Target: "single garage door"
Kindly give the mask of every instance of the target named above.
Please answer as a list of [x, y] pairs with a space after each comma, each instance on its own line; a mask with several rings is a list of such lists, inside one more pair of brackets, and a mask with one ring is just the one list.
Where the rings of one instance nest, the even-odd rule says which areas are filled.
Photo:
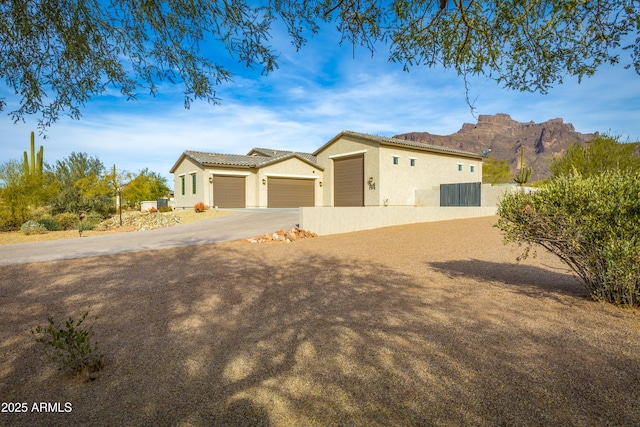
[[230, 176], [214, 175], [213, 182], [213, 194], [214, 206], [217, 206], [221, 208], [246, 208], [245, 185], [245, 176]]
[[311, 179], [274, 178], [273, 178], [274, 177], [268, 177], [268, 208], [297, 208], [303, 206], [315, 206], [315, 197], [314, 190], [315, 180]]
[[359, 155], [351, 157], [334, 159], [334, 206], [338, 207], [355, 206], [364, 206], [364, 155]]

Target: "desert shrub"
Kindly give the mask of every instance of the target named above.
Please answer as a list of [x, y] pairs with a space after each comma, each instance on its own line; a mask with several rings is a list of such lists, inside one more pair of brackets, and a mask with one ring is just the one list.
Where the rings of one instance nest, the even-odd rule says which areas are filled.
[[49, 231], [43, 225], [38, 222], [34, 220], [30, 220], [21, 225], [20, 230], [23, 234], [27, 235], [40, 234], [44, 234]]
[[64, 368], [70, 369], [75, 374], [87, 369], [90, 373], [104, 368], [104, 360], [98, 348], [98, 343], [93, 341], [93, 327], [97, 318], [94, 318], [94, 322], [88, 328], [83, 324], [89, 312], [85, 312], [81, 318], [76, 320], [70, 317], [63, 326], [55, 322], [53, 318], [49, 317], [47, 326], [37, 326], [30, 331], [33, 335], [41, 335], [35, 340], [45, 345], [47, 356], [53, 360], [62, 364]]
[[44, 216], [39, 219], [36, 221], [47, 229], [47, 231], [56, 231], [60, 230], [60, 226], [56, 219], [54, 217], [48, 216]]
[[78, 216], [76, 214], [65, 212], [66, 213], [61, 213], [54, 216], [54, 219], [58, 222], [60, 229], [64, 230], [68, 230], [73, 229], [75, 225], [79, 222]]
[[206, 209], [206, 207], [203, 202], [199, 202], [195, 204], [194, 207], [195, 212], [204, 212]]
[[[86, 214], [82, 221], [87, 225], [93, 225], [93, 228], [94, 227], [103, 221], [104, 221], [105, 217], [100, 213], [96, 212], [88, 212], [90, 213]], [[89, 228], [84, 228], [87, 229]]]
[[640, 174], [618, 171], [613, 171], [586, 177], [576, 174], [561, 177], [551, 181], [534, 193], [526, 194], [519, 192], [505, 195], [498, 207], [499, 219], [496, 226], [502, 230], [506, 242], [515, 242], [526, 247], [520, 258], [525, 258], [534, 244], [550, 251], [570, 266], [588, 289], [593, 299], [623, 305], [640, 305], [640, 196]]
[[168, 212], [172, 212], [172, 210], [171, 206], [162, 206], [159, 208], [159, 212], [164, 213]]
[[158, 212], [157, 208], [153, 207], [152, 207], [148, 209], [148, 212], [151, 213], [156, 213]]
[[3, 207], [5, 206], [0, 206], [0, 232], [5, 232], [17, 230], [19, 229], [19, 224], [17, 223], [16, 219], [11, 213], [10, 209]]

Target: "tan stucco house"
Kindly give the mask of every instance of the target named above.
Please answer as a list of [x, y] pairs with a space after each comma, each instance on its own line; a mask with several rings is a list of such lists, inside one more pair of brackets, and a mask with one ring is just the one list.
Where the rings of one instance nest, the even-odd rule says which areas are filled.
[[223, 208], [269, 208], [316, 206], [415, 206], [417, 191], [436, 187], [442, 184], [480, 183], [482, 179], [482, 156], [450, 148], [348, 131], [343, 131], [313, 153], [307, 153], [255, 148], [245, 155], [236, 155], [186, 151], [180, 157], [170, 171], [174, 176], [175, 208], [191, 208], [198, 202]]

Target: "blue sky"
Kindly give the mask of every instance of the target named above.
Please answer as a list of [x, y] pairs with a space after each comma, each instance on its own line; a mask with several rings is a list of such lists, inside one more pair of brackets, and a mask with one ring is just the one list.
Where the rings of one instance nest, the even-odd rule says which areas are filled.
[[[115, 163], [119, 170], [135, 172], [146, 167], [172, 180], [169, 170], [184, 150], [244, 154], [254, 147], [261, 147], [312, 152], [341, 131], [348, 130], [385, 136], [414, 131], [423, 131], [443, 135], [454, 133], [465, 123], [477, 122], [466, 101], [464, 83], [454, 72], [436, 68], [416, 67], [405, 73], [401, 65], [389, 63], [383, 46], [373, 56], [364, 48], [353, 50], [350, 45], [338, 46], [338, 32], [328, 31], [312, 38], [300, 52], [295, 52], [286, 35], [275, 32], [271, 43], [280, 53], [280, 68], [271, 74], [263, 76], [229, 60], [225, 62], [236, 74], [232, 81], [219, 86], [217, 94], [222, 100], [220, 107], [201, 101], [192, 103], [190, 111], [184, 109], [181, 87], [162, 84], [160, 93], [155, 99], [142, 92], [137, 101], [128, 101], [115, 91], [88, 102], [79, 121], [62, 118], [47, 131], [48, 139], [44, 140], [36, 133], [36, 145], [44, 145], [45, 161], [51, 164], [75, 151], [99, 157], [108, 169]], [[561, 117], [582, 133], [607, 132], [640, 142], [640, 76], [632, 70], [608, 66], [580, 84], [572, 76], [545, 95], [507, 91], [488, 78], [475, 78], [470, 81], [470, 96], [476, 108], [475, 114], [508, 113], [515, 120], [540, 122]], [[6, 113], [16, 107], [16, 101], [2, 81], [0, 85], [0, 97], [5, 97], [9, 104], [0, 117], [0, 162], [21, 158], [23, 151], [28, 149], [30, 131], [37, 130], [35, 117], [15, 125]]]

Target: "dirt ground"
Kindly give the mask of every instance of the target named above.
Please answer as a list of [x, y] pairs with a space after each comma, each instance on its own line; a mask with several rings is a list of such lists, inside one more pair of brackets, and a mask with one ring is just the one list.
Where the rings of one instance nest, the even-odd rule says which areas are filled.
[[[593, 302], [565, 266], [542, 251], [536, 257], [516, 264], [517, 247], [503, 245], [493, 217], [419, 224], [308, 239], [291, 243], [250, 244], [242, 241], [86, 259], [0, 267], [0, 402], [26, 403], [26, 413], [0, 412], [0, 425], [276, 426], [505, 425], [638, 425], [640, 418], [640, 311]], [[71, 377], [47, 358], [28, 330], [51, 316], [61, 320], [68, 316], [78, 317], [86, 310], [98, 319], [94, 330], [107, 364], [95, 382]], [[37, 412], [40, 402], [51, 403], [48, 413]]]

